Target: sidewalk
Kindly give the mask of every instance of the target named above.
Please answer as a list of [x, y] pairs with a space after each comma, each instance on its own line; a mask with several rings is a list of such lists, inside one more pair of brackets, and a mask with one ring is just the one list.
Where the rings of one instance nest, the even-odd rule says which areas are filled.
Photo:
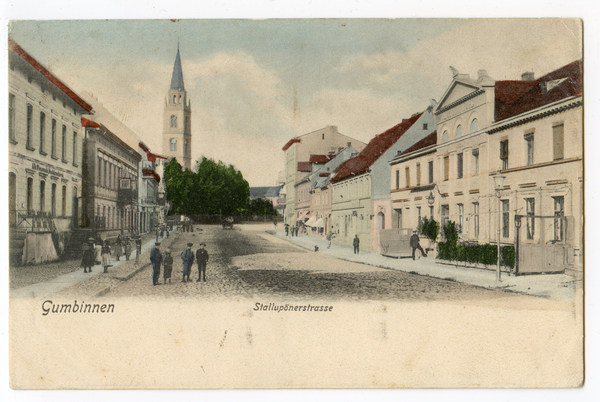
[[268, 233], [314, 252], [315, 246], [319, 248], [318, 252], [339, 259], [354, 262], [426, 276], [459, 282], [487, 288], [514, 292], [559, 300], [574, 300], [577, 288], [582, 288], [582, 281], [564, 274], [509, 276], [503, 271], [501, 283], [496, 281], [496, 271], [461, 267], [448, 262], [442, 262], [431, 256], [413, 261], [412, 258], [393, 258], [385, 257], [375, 252], [365, 252], [355, 255], [350, 247], [339, 246], [332, 243], [331, 248], [327, 248], [329, 242], [323, 238], [304, 235], [297, 237], [285, 237], [285, 230], [269, 230]]
[[[83, 269], [79, 269], [73, 272], [59, 276], [51, 280], [34, 284], [16, 289], [10, 290], [10, 297], [24, 297], [45, 298], [66, 288], [83, 282], [88, 280], [91, 284], [98, 283], [97, 288], [90, 293], [91, 296], [99, 296], [105, 293], [110, 289], [100, 283], [108, 282], [112, 279], [119, 281], [127, 280], [140, 271], [147, 267], [150, 263], [148, 257], [144, 255], [149, 252], [153, 246], [156, 240], [156, 235], [151, 233], [142, 236], [142, 248], [138, 264], [135, 263], [135, 248], [132, 253], [129, 261], [126, 261], [123, 256], [119, 262], [115, 258], [111, 258], [111, 262], [112, 266], [108, 269], [108, 274], [103, 274], [103, 269], [101, 265], [95, 265], [91, 273], [83, 273]], [[159, 238], [159, 241], [170, 244], [176, 235], [176, 229], [170, 236], [169, 240], [166, 236]], [[106, 281], [89, 281], [90, 279], [104, 277], [109, 280]]]

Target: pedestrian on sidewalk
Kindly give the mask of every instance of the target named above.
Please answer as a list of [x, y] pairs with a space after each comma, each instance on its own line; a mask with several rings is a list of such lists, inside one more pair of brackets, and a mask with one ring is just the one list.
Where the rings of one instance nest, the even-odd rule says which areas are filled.
[[173, 262], [173, 258], [171, 255], [170, 249], [167, 249], [165, 253], [163, 264], [164, 271], [163, 276], [163, 283], [166, 284], [168, 279], [169, 285], [171, 282], [171, 277]]
[[289, 225], [287, 224], [285, 224], [284, 229], [285, 229], [285, 233], [286, 237], [288, 236], [289, 232]]
[[417, 249], [419, 249], [421, 253], [422, 256], [427, 257], [427, 255], [424, 251], [419, 242], [419, 237], [416, 230], [413, 230], [413, 234], [410, 239], [410, 245], [412, 248], [412, 259], [415, 260], [415, 254]]
[[107, 239], [102, 247], [101, 255], [102, 257], [102, 264], [104, 269], [104, 273], [107, 273], [108, 268], [110, 263], [111, 251], [110, 243]]
[[198, 269], [199, 277], [197, 281], [200, 282], [202, 277], [202, 281], [206, 282], [206, 266], [209, 259], [209, 256], [205, 248], [206, 244], [204, 243], [199, 244], [200, 248], [196, 251], [196, 261], [198, 265]]
[[190, 273], [194, 260], [194, 253], [191, 251], [192, 243], [188, 243], [186, 248], [181, 254], [182, 263], [183, 267], [183, 278], [182, 282], [186, 282], [186, 276], [188, 282], [190, 279]]
[[115, 243], [114, 249], [114, 253], [116, 257], [117, 261], [120, 261], [120, 257], [123, 253], [123, 241], [121, 235], [119, 235], [116, 240]]
[[101, 253], [102, 255], [102, 249], [103, 241], [98, 237], [93, 241], [92, 245], [94, 250], [94, 257], [95, 265], [101, 265], [102, 263], [102, 258]]
[[125, 237], [124, 242], [124, 250], [126, 261], [129, 261], [130, 255], [132, 251], [132, 247], [131, 240], [129, 237]]
[[359, 254], [359, 247], [360, 241], [358, 237], [358, 234], [356, 234], [354, 240], [353, 238], [354, 254]]
[[83, 252], [82, 258], [81, 265], [84, 269], [84, 273], [92, 272], [92, 267], [94, 264], [94, 253], [93, 246], [94, 248], [93, 239], [91, 239], [91, 243], [84, 242], [82, 246]]
[[141, 255], [142, 243], [141, 235], [137, 235], [135, 242], [136, 242], [136, 263], [138, 263], [139, 257]]
[[156, 242], [154, 247], [151, 251], [150, 256], [150, 260], [152, 265], [153, 271], [152, 282], [153, 280], [153, 286], [160, 285], [159, 279], [160, 271], [160, 265], [162, 260], [162, 256], [159, 249], [160, 243]]

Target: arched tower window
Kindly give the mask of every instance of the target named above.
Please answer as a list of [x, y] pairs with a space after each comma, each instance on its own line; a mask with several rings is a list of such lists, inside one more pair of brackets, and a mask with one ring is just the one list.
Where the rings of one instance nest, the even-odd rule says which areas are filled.
[[177, 126], [177, 117], [174, 115], [172, 115], [170, 119], [170, 127], [172, 128], [176, 128]]
[[181, 104], [181, 95], [179, 95], [178, 103]]
[[169, 151], [174, 152], [177, 150], [177, 140], [173, 138], [171, 138], [169, 142]]
[[459, 125], [456, 129], [456, 138], [458, 138], [462, 137], [463, 134], [462, 125]]
[[448, 132], [446, 131], [444, 131], [442, 135], [442, 143], [447, 142], [449, 138]]
[[473, 133], [479, 130], [478, 127], [477, 119], [473, 119], [471, 123], [470, 132]]
[[173, 95], [173, 102], [171, 103], [176, 104], [176, 95]]

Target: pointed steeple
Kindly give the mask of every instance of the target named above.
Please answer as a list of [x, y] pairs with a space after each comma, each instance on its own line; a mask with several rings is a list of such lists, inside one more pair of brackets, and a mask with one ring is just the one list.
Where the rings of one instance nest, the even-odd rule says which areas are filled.
[[176, 90], [185, 91], [183, 77], [182, 68], [181, 64], [179, 48], [179, 43], [178, 46], [177, 53], [174, 65], [173, 70], [170, 88], [172, 90]]

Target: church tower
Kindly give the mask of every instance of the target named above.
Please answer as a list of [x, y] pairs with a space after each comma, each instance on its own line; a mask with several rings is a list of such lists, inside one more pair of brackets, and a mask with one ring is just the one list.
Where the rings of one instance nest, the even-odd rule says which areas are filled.
[[184, 169], [191, 169], [191, 105], [187, 98], [187, 93], [185, 90], [179, 48], [179, 44], [173, 69], [171, 83], [165, 103], [163, 118], [163, 150], [162, 154], [170, 158], [175, 157]]

